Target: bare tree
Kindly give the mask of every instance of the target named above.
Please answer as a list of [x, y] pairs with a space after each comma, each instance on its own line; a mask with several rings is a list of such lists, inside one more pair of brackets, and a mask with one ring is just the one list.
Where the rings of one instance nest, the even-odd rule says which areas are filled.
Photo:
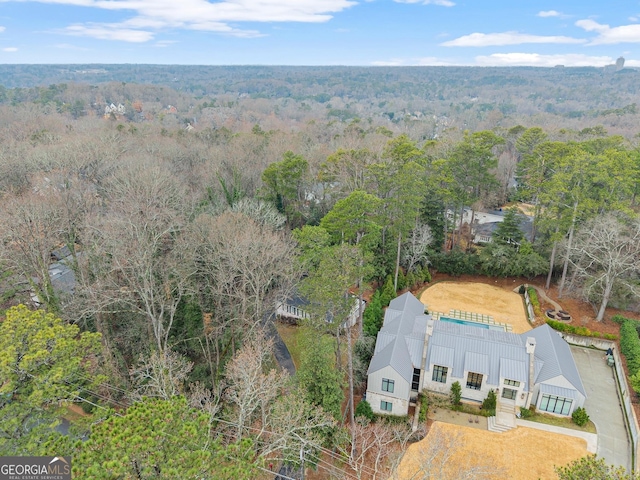
[[213, 307], [218, 321], [231, 322], [230, 326], [249, 332], [260, 323], [271, 302], [275, 308], [275, 298], [270, 298], [283, 286], [291, 282], [295, 275], [293, 258], [295, 254], [293, 243], [286, 233], [274, 231], [269, 224], [260, 224], [244, 214], [228, 211], [216, 216], [205, 214], [199, 216], [195, 221], [192, 241], [195, 246], [198, 271], [198, 279], [206, 307]]
[[261, 331], [248, 338], [245, 338], [244, 345], [227, 365], [225, 374], [226, 392], [225, 398], [234, 406], [234, 417], [236, 428], [236, 436], [238, 440], [243, 437], [245, 427], [249, 426], [255, 418], [255, 413], [259, 411], [262, 428], [268, 427], [268, 414], [271, 404], [279, 395], [289, 378], [286, 372], [273, 369], [266, 371], [266, 365], [273, 353], [273, 345], [271, 340], [264, 337]]
[[605, 311], [616, 284], [621, 284], [636, 294], [640, 293], [637, 286], [631, 279], [640, 272], [640, 223], [637, 219], [631, 220], [615, 214], [605, 214], [597, 217], [587, 222], [577, 233], [574, 241], [568, 245], [568, 252], [571, 262], [576, 274], [576, 279], [582, 285], [583, 295], [589, 300], [599, 299], [599, 305], [596, 320], [601, 321], [604, 317]]
[[[501, 473], [499, 468], [482, 459], [465, 456], [464, 461], [456, 458], [464, 447], [463, 436], [461, 432], [451, 433], [443, 429], [436, 424], [432, 428], [427, 438], [419, 443], [412, 457], [413, 461], [402, 477], [411, 480], [459, 480], [466, 479], [480, 480], [500, 477]], [[395, 476], [391, 478], [399, 478]]]
[[146, 358], [141, 355], [138, 364], [134, 367], [130, 369], [130, 375], [133, 381], [135, 388], [133, 396], [137, 401], [143, 397], [155, 397], [167, 400], [172, 397], [184, 393], [184, 383], [189, 373], [193, 367], [193, 362], [188, 361], [185, 357], [176, 352], [171, 351], [164, 353], [153, 351], [150, 356]]
[[415, 265], [427, 259], [427, 249], [433, 240], [433, 236], [429, 225], [417, 222], [404, 245], [403, 265], [407, 268], [407, 272], [411, 271]]
[[108, 184], [108, 205], [103, 214], [91, 220], [87, 233], [89, 249], [87, 257], [87, 272], [81, 277], [86, 295], [97, 303], [89, 306], [91, 313], [127, 311], [139, 315], [146, 320], [150, 336], [154, 341], [156, 349], [161, 352], [168, 351], [168, 341], [179, 303], [191, 290], [191, 281], [195, 270], [192, 259], [193, 247], [183, 233], [185, 220], [182, 210], [182, 191], [169, 172], [158, 166], [139, 161], [126, 166]]
[[29, 192], [19, 196], [4, 197], [1, 212], [3, 219], [0, 225], [0, 257], [10, 269], [21, 276], [38, 298], [39, 303], [50, 309], [57, 310], [59, 298], [54, 291], [49, 271], [52, 251], [60, 245], [63, 237], [62, 218], [62, 213], [58, 207], [44, 196]]

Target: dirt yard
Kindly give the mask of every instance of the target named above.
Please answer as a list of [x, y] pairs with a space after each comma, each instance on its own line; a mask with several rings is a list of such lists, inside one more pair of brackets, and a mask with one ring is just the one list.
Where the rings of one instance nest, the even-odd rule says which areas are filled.
[[425, 447], [433, 442], [435, 437], [442, 440], [443, 436], [455, 439], [456, 448], [447, 463], [445, 476], [436, 475], [437, 478], [459, 478], [460, 472], [475, 466], [490, 472], [488, 477], [497, 479], [512, 478], [522, 480], [556, 478], [553, 466], [561, 466], [588, 454], [585, 440], [522, 427], [503, 433], [496, 433], [463, 426], [434, 422], [431, 427], [429, 433], [425, 439], [410, 446], [407, 450], [398, 469], [397, 480], [408, 480], [417, 472], [421, 459], [428, 454]]
[[[503, 287], [483, 283], [467, 282], [439, 281], [428, 288], [420, 295], [420, 300], [428, 306], [429, 311], [435, 311], [447, 314], [452, 309], [483, 314], [492, 316], [496, 322], [511, 324], [514, 333], [524, 333], [532, 328], [527, 320], [522, 297], [518, 294]], [[514, 281], [512, 289], [519, 285]]]

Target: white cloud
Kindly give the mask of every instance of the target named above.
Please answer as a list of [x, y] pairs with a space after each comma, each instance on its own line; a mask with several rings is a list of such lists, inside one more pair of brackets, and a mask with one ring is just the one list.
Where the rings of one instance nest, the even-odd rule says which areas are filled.
[[486, 56], [477, 56], [475, 59], [476, 65], [483, 66], [525, 66], [552, 67], [558, 65], [563, 65], [569, 67], [582, 67], [586, 66], [601, 67], [616, 62], [613, 58], [606, 56], [591, 56], [580, 54], [565, 54], [547, 55], [531, 53], [498, 53]]
[[[144, 42], [153, 39], [155, 29], [179, 28], [214, 32], [243, 37], [252, 37], [261, 36], [260, 32], [232, 27], [230, 23], [241, 22], [289, 22], [320, 23], [329, 21], [333, 15], [357, 4], [354, 0], [227, 0], [213, 2], [208, 0], [121, 0], [35, 0], [41, 3], [81, 6], [115, 11], [136, 12], [134, 16], [118, 24], [94, 24], [72, 25], [62, 31], [69, 34], [109, 40], [118, 40], [132, 42]], [[449, 0], [436, 0], [434, 1], [450, 3]], [[0, 0], [1, 1], [24, 1], [22, 0]]]
[[634, 16], [630, 16], [629, 18], [628, 16], [629, 21], [636, 22], [638, 22], [638, 17]]
[[10, 53], [14, 52], [17, 52], [18, 50], [18, 48], [14, 47], [6, 47], [1, 49], [3, 50], [1, 51]]
[[591, 41], [589, 45], [613, 44], [624, 43], [640, 43], [640, 24], [626, 25], [613, 28], [605, 24], [600, 24], [590, 19], [576, 21], [576, 26], [580, 27], [589, 32], [595, 32], [599, 35]]
[[128, 42], [139, 43], [146, 42], [154, 38], [153, 33], [148, 31], [131, 29], [119, 27], [114, 24], [94, 24], [90, 25], [73, 25], [65, 28], [61, 32], [68, 35], [84, 37], [89, 37], [104, 40], [116, 40]]
[[475, 47], [498, 46], [526, 44], [539, 44], [543, 43], [566, 44], [575, 44], [587, 42], [586, 40], [573, 38], [564, 36], [542, 36], [518, 33], [519, 32], [506, 32], [502, 33], [492, 33], [488, 34], [480, 33], [474, 33], [441, 43], [440, 46], [457, 47]]
[[0, 33], [4, 32], [6, 29], [4, 26], [0, 26]]
[[455, 2], [448, 0], [393, 0], [397, 3], [404, 3], [411, 4], [420, 3], [426, 5], [432, 4], [433, 5], [443, 6], [450, 7], [455, 6]]
[[625, 66], [629, 67], [633, 67], [637, 68], [640, 67], [640, 61], [638, 60], [625, 60]]
[[540, 11], [537, 15], [537, 16], [545, 18], [546, 17], [558, 17], [563, 15], [559, 12], [555, 10], [550, 10], [548, 11]]

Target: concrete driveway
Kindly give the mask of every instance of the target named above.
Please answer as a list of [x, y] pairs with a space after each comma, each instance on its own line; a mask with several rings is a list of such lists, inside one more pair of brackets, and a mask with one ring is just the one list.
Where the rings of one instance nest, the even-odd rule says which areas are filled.
[[587, 348], [571, 346], [571, 350], [584, 385], [587, 396], [584, 407], [597, 429], [598, 439], [597, 456], [605, 459], [607, 463], [623, 467], [631, 471], [631, 462], [630, 443], [616, 384], [613, 368], [606, 365], [604, 358], [604, 352]]

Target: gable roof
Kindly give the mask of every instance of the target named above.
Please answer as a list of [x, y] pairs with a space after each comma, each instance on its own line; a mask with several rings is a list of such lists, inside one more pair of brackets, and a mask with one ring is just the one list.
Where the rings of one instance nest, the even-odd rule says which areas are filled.
[[567, 343], [559, 334], [546, 324], [544, 324], [524, 334], [523, 337], [531, 336], [536, 338], [535, 357], [541, 359], [544, 363], [540, 371], [536, 376], [536, 383], [541, 383], [561, 375], [565, 378], [581, 393], [586, 397], [586, 392], [582, 382], [569, 346]]
[[430, 317], [424, 314], [425, 306], [414, 296], [408, 292], [391, 301], [385, 313], [383, 324], [376, 341], [375, 351], [368, 370], [368, 374], [390, 366], [409, 383], [412, 379], [413, 368], [419, 368], [421, 364], [427, 321]]

